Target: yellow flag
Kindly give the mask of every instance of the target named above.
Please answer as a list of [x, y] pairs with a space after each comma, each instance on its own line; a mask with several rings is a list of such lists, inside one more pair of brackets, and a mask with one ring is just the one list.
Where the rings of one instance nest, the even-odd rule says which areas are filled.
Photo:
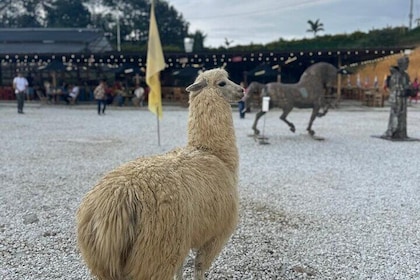
[[148, 107], [151, 112], [155, 114], [161, 119], [162, 117], [161, 84], [160, 83], [160, 71], [165, 68], [165, 62], [155, 17], [154, 8], [154, 4], [152, 0], [151, 4], [150, 21], [149, 29], [148, 48], [147, 52], [146, 73], [146, 82], [150, 89], [148, 97]]

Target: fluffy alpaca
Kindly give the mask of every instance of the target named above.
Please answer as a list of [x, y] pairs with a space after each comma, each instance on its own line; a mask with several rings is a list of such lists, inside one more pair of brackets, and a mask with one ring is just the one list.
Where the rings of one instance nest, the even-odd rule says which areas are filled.
[[77, 213], [77, 231], [78, 243], [82, 256], [93, 274], [100, 279], [113, 280], [129, 279], [160, 280], [171, 279], [175, 276], [181, 280], [183, 262], [191, 249], [196, 250], [195, 265], [195, 279], [204, 279], [204, 273], [209, 269], [214, 258], [218, 255], [236, 227], [238, 216], [238, 197], [237, 188], [239, 159], [234, 130], [230, 102], [239, 100], [243, 94], [243, 88], [229, 80], [226, 70], [214, 69], [200, 74], [194, 83], [187, 88], [190, 93], [190, 102], [188, 126], [188, 143], [186, 147], [177, 149], [162, 155], [138, 158], [119, 167], [104, 176], [90, 192], [83, 199]]

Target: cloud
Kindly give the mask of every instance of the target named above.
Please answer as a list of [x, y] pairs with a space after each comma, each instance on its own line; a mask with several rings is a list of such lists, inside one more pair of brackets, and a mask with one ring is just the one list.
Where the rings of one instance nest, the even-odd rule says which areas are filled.
[[233, 45], [246, 45], [252, 42], [256, 44], [264, 44], [275, 41], [280, 38], [287, 39], [297, 39], [312, 36], [306, 31], [309, 27], [306, 21], [319, 19], [324, 25], [325, 32], [319, 34], [334, 34], [351, 33], [355, 31], [365, 31], [393, 26], [408, 25], [409, 3], [404, 3], [400, 0], [354, 0], [350, 1], [344, 0], [262, 0], [258, 1], [250, 0], [205, 0], [201, 1], [185, 0], [168, 0], [169, 4], [173, 6], [178, 12], [182, 13], [185, 20], [190, 23], [190, 32], [193, 33], [198, 30], [207, 35], [205, 42], [206, 46], [216, 47], [224, 45], [225, 38], [234, 41]]

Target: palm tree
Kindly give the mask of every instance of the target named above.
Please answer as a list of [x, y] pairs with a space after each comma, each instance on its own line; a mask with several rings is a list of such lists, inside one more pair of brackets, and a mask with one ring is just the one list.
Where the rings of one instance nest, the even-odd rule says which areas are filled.
[[318, 18], [315, 22], [311, 20], [308, 20], [307, 22], [310, 26], [310, 28], [306, 31], [308, 32], [312, 32], [314, 35], [315, 38], [317, 34], [319, 31], [324, 31], [323, 25], [324, 24], [320, 22]]
[[234, 41], [233, 40], [229, 40], [227, 39], [229, 38], [225, 37], [225, 42], [224, 42], [226, 46], [226, 48], [230, 48], [229, 47]]

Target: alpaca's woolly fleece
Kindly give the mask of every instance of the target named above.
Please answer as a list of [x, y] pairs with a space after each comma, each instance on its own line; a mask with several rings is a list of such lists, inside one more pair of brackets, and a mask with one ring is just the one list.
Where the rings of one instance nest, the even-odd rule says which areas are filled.
[[181, 276], [183, 262], [191, 249], [197, 250], [195, 265], [197, 279], [204, 279], [204, 272], [208, 270], [213, 260], [219, 253], [237, 225], [238, 213], [238, 195], [237, 191], [239, 158], [237, 148], [229, 99], [241, 97], [242, 88], [228, 80], [226, 71], [217, 69], [202, 73], [187, 90], [191, 90], [188, 129], [188, 145], [162, 155], [138, 158], [119, 167], [105, 175], [93, 189], [87, 193], [77, 212], [77, 232], [80, 251], [91, 272], [100, 279], [171, 279], [176, 275]]

